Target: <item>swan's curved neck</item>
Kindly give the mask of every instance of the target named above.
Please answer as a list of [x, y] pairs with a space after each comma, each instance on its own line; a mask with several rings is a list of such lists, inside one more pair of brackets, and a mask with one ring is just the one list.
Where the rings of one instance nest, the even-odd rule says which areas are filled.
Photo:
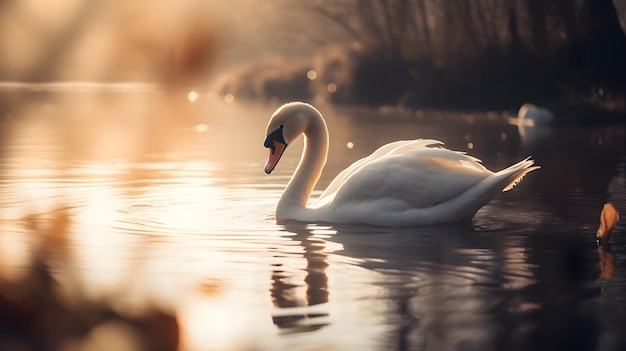
[[321, 115], [317, 110], [312, 109], [305, 111], [306, 127], [304, 131], [304, 147], [300, 161], [294, 173], [278, 203], [277, 210], [277, 218], [293, 218], [293, 212], [304, 210], [309, 197], [321, 174], [327, 159], [329, 140], [326, 123]]

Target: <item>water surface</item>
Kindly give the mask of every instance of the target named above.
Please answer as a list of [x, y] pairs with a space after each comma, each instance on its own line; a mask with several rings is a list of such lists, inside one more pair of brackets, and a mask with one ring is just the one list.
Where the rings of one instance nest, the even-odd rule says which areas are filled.
[[[267, 151], [262, 147], [266, 122], [274, 107], [219, 103], [203, 95], [190, 103], [185, 95], [142, 90], [105, 92], [3, 92], [2, 147], [0, 157], [0, 313], [0, 345], [20, 345], [29, 349], [65, 349], [71, 345], [104, 350], [119, 342], [139, 348], [194, 350], [619, 350], [626, 344], [623, 328], [626, 323], [625, 239], [619, 223], [609, 251], [595, 247], [595, 233], [603, 203], [610, 202], [626, 214], [624, 126], [558, 127], [520, 132], [500, 114], [457, 114], [427, 111], [398, 111], [319, 107], [327, 116], [332, 141], [329, 162], [315, 193], [319, 194], [340, 170], [389, 141], [411, 138], [432, 138], [444, 141], [447, 147], [479, 156], [487, 167], [496, 171], [531, 155], [543, 169], [532, 173], [515, 189], [503, 194], [479, 211], [471, 223], [413, 228], [388, 228], [300, 223], [275, 224], [273, 209], [299, 158], [301, 146], [292, 145], [271, 177], [262, 173]], [[110, 344], [98, 344], [103, 336]]]

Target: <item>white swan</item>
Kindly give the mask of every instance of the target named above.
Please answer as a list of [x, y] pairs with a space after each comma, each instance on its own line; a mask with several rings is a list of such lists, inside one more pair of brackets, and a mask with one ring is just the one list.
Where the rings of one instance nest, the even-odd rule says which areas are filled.
[[319, 111], [312, 106], [301, 102], [284, 104], [273, 113], [268, 124], [264, 146], [270, 149], [270, 154], [264, 170], [268, 175], [276, 166], [287, 146], [303, 133], [305, 144], [300, 162], [279, 201], [276, 210], [276, 220], [294, 220], [311, 222], [354, 223], [384, 226], [413, 226], [470, 220], [477, 211], [499, 193], [510, 189], [522, 180], [523, 176], [539, 167], [528, 158], [497, 173], [487, 170], [476, 158], [441, 147], [442, 143], [435, 140], [414, 140], [398, 141], [384, 145], [369, 156], [357, 161], [338, 175], [314, 203], [307, 207], [309, 197], [322, 172], [328, 154], [328, 133], [325, 121]]
[[552, 132], [551, 126], [555, 119], [554, 114], [548, 109], [529, 103], [525, 103], [519, 109], [517, 117], [508, 117], [508, 123], [517, 126], [518, 132], [524, 145], [531, 145], [540, 141], [549, 139]]
[[511, 124], [516, 124], [520, 127], [524, 127], [547, 126], [552, 124], [555, 118], [554, 114], [546, 108], [542, 107], [529, 103], [525, 103], [519, 108], [517, 117], [510, 120]]

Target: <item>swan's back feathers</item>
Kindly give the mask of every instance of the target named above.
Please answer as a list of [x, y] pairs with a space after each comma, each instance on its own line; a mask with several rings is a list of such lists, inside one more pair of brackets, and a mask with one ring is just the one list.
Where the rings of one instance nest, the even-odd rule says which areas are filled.
[[408, 151], [418, 149], [442, 146], [443, 144], [441, 141], [429, 139], [418, 139], [414, 140], [402, 140], [389, 143], [382, 146], [368, 156], [356, 161], [337, 175], [320, 196], [319, 200], [329, 195], [334, 194], [343, 183], [354, 174], [360, 170], [364, 166], [379, 159], [393, 155], [399, 155]]
[[529, 158], [496, 173], [485, 168], [477, 158], [441, 147], [441, 143], [430, 140], [419, 140], [411, 142], [398, 142], [363, 159], [356, 162], [333, 181], [331, 191], [327, 190], [312, 207], [317, 208], [325, 212], [330, 221], [364, 223], [387, 225], [407, 225], [448, 222], [470, 217], [500, 192], [509, 190], [519, 183], [525, 175], [539, 167]]
[[525, 175], [534, 170], [541, 168], [540, 166], [534, 166], [534, 161], [529, 157], [495, 174], [496, 177], [502, 177], [506, 179], [506, 183], [509, 183], [503, 188], [502, 193], [510, 190], [520, 183]]
[[327, 190], [315, 207], [335, 201], [345, 204], [355, 205], [355, 203], [377, 201], [384, 199], [393, 199], [394, 204], [403, 203], [406, 207], [421, 208], [426, 208], [448, 200], [457, 196], [483, 180], [493, 174], [480, 164], [477, 159], [459, 152], [453, 151], [438, 147], [441, 143], [430, 140], [420, 140], [413, 143], [404, 143], [391, 148], [384, 153], [366, 158], [366, 162], [359, 161], [349, 168], [349, 172], [340, 175], [342, 181], [333, 184], [332, 192]]

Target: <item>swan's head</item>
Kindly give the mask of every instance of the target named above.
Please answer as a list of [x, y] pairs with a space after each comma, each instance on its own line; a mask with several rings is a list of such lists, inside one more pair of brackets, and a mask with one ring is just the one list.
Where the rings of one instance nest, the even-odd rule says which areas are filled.
[[611, 203], [606, 203], [603, 207], [600, 217], [600, 225], [597, 231], [596, 236], [598, 246], [608, 245], [611, 237], [611, 234], [617, 223], [619, 219], [619, 213]]
[[271, 117], [266, 130], [266, 137], [264, 146], [270, 150], [270, 154], [264, 169], [265, 173], [270, 174], [278, 163], [287, 146], [306, 130], [307, 126], [307, 115], [312, 111], [318, 112], [312, 106], [304, 103], [297, 102], [286, 104], [277, 109]]

